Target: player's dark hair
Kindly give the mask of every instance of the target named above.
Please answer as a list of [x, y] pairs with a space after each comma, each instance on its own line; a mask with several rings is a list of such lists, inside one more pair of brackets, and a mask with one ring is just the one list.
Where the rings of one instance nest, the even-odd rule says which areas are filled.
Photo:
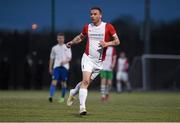
[[65, 36], [65, 34], [63, 33], [58, 33], [57, 36]]
[[93, 7], [89, 10], [98, 10], [102, 15], [102, 11], [100, 7], [94, 6], [96, 7]]

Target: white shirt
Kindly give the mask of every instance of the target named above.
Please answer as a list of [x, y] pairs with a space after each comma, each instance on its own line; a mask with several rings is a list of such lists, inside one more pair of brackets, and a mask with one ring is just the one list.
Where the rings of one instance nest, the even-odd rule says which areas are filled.
[[112, 68], [111, 67], [113, 63], [113, 56], [115, 56], [116, 55], [115, 48], [110, 46], [110, 47], [107, 48], [106, 52], [106, 56], [104, 61], [103, 62], [103, 70], [112, 71]]
[[[72, 56], [71, 49], [66, 47], [66, 45], [65, 44], [61, 45], [57, 44], [58, 45], [53, 46], [50, 54], [50, 58], [54, 60], [54, 63], [53, 68], [59, 67], [61, 62], [63, 61], [67, 61], [67, 60], [72, 58]], [[67, 69], [69, 69], [69, 63], [65, 64], [63, 66]]]
[[118, 58], [118, 66], [117, 71], [122, 72], [127, 72], [129, 65], [127, 58]]

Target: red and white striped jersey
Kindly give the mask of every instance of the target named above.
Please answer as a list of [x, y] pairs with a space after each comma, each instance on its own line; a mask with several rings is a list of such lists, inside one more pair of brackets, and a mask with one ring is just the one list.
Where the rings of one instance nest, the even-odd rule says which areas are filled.
[[112, 36], [116, 35], [116, 32], [113, 26], [109, 23], [101, 22], [102, 23], [98, 26], [95, 26], [93, 23], [85, 25], [81, 34], [84, 36], [87, 36], [87, 41], [86, 45], [85, 54], [89, 56], [91, 58], [96, 61], [103, 61], [105, 58], [106, 48], [103, 48], [100, 44], [99, 45], [100, 41], [104, 41], [108, 42]]
[[128, 70], [129, 64], [127, 58], [118, 58], [118, 64], [117, 71], [122, 72], [127, 72]]
[[103, 62], [103, 70], [112, 71], [112, 67], [111, 67], [113, 63], [113, 57], [116, 56], [116, 52], [114, 47], [111, 46], [107, 48], [106, 52], [106, 56], [104, 61]]

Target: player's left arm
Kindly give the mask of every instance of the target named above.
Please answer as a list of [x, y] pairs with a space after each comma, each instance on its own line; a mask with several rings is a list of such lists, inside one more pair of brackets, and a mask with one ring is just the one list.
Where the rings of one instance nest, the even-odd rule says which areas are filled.
[[111, 66], [112, 68], [113, 70], [116, 64], [116, 61], [117, 57], [115, 49], [113, 47], [113, 51], [112, 62], [112, 66]]
[[117, 35], [118, 34], [115, 34], [112, 36], [113, 40], [106, 42], [107, 41], [102, 41], [100, 42], [101, 46], [106, 47], [111, 46], [115, 46], [120, 44], [120, 41]]
[[107, 41], [107, 46], [115, 46], [120, 44], [120, 41], [117, 35], [118, 34], [115, 34], [111, 37], [113, 37], [113, 40], [108, 42]]
[[115, 46], [120, 44], [120, 41], [117, 34], [115, 29], [111, 24], [107, 24], [107, 28], [109, 32], [109, 33], [111, 36], [113, 40], [109, 41], [102, 41], [100, 42], [101, 46], [106, 47], [111, 46]]

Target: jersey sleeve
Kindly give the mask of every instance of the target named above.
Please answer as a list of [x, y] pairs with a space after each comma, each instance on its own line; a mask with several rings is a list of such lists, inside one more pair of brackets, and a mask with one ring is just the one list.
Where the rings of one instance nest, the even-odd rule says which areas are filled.
[[117, 33], [116, 32], [116, 31], [112, 24], [108, 23], [107, 22], [107, 27], [110, 35], [112, 36]]
[[88, 24], [86, 24], [83, 28], [82, 32], [80, 32], [84, 35], [82, 36], [87, 36], [88, 32]]
[[55, 59], [55, 55], [54, 48], [52, 48], [51, 51], [50, 55], [50, 59]]

